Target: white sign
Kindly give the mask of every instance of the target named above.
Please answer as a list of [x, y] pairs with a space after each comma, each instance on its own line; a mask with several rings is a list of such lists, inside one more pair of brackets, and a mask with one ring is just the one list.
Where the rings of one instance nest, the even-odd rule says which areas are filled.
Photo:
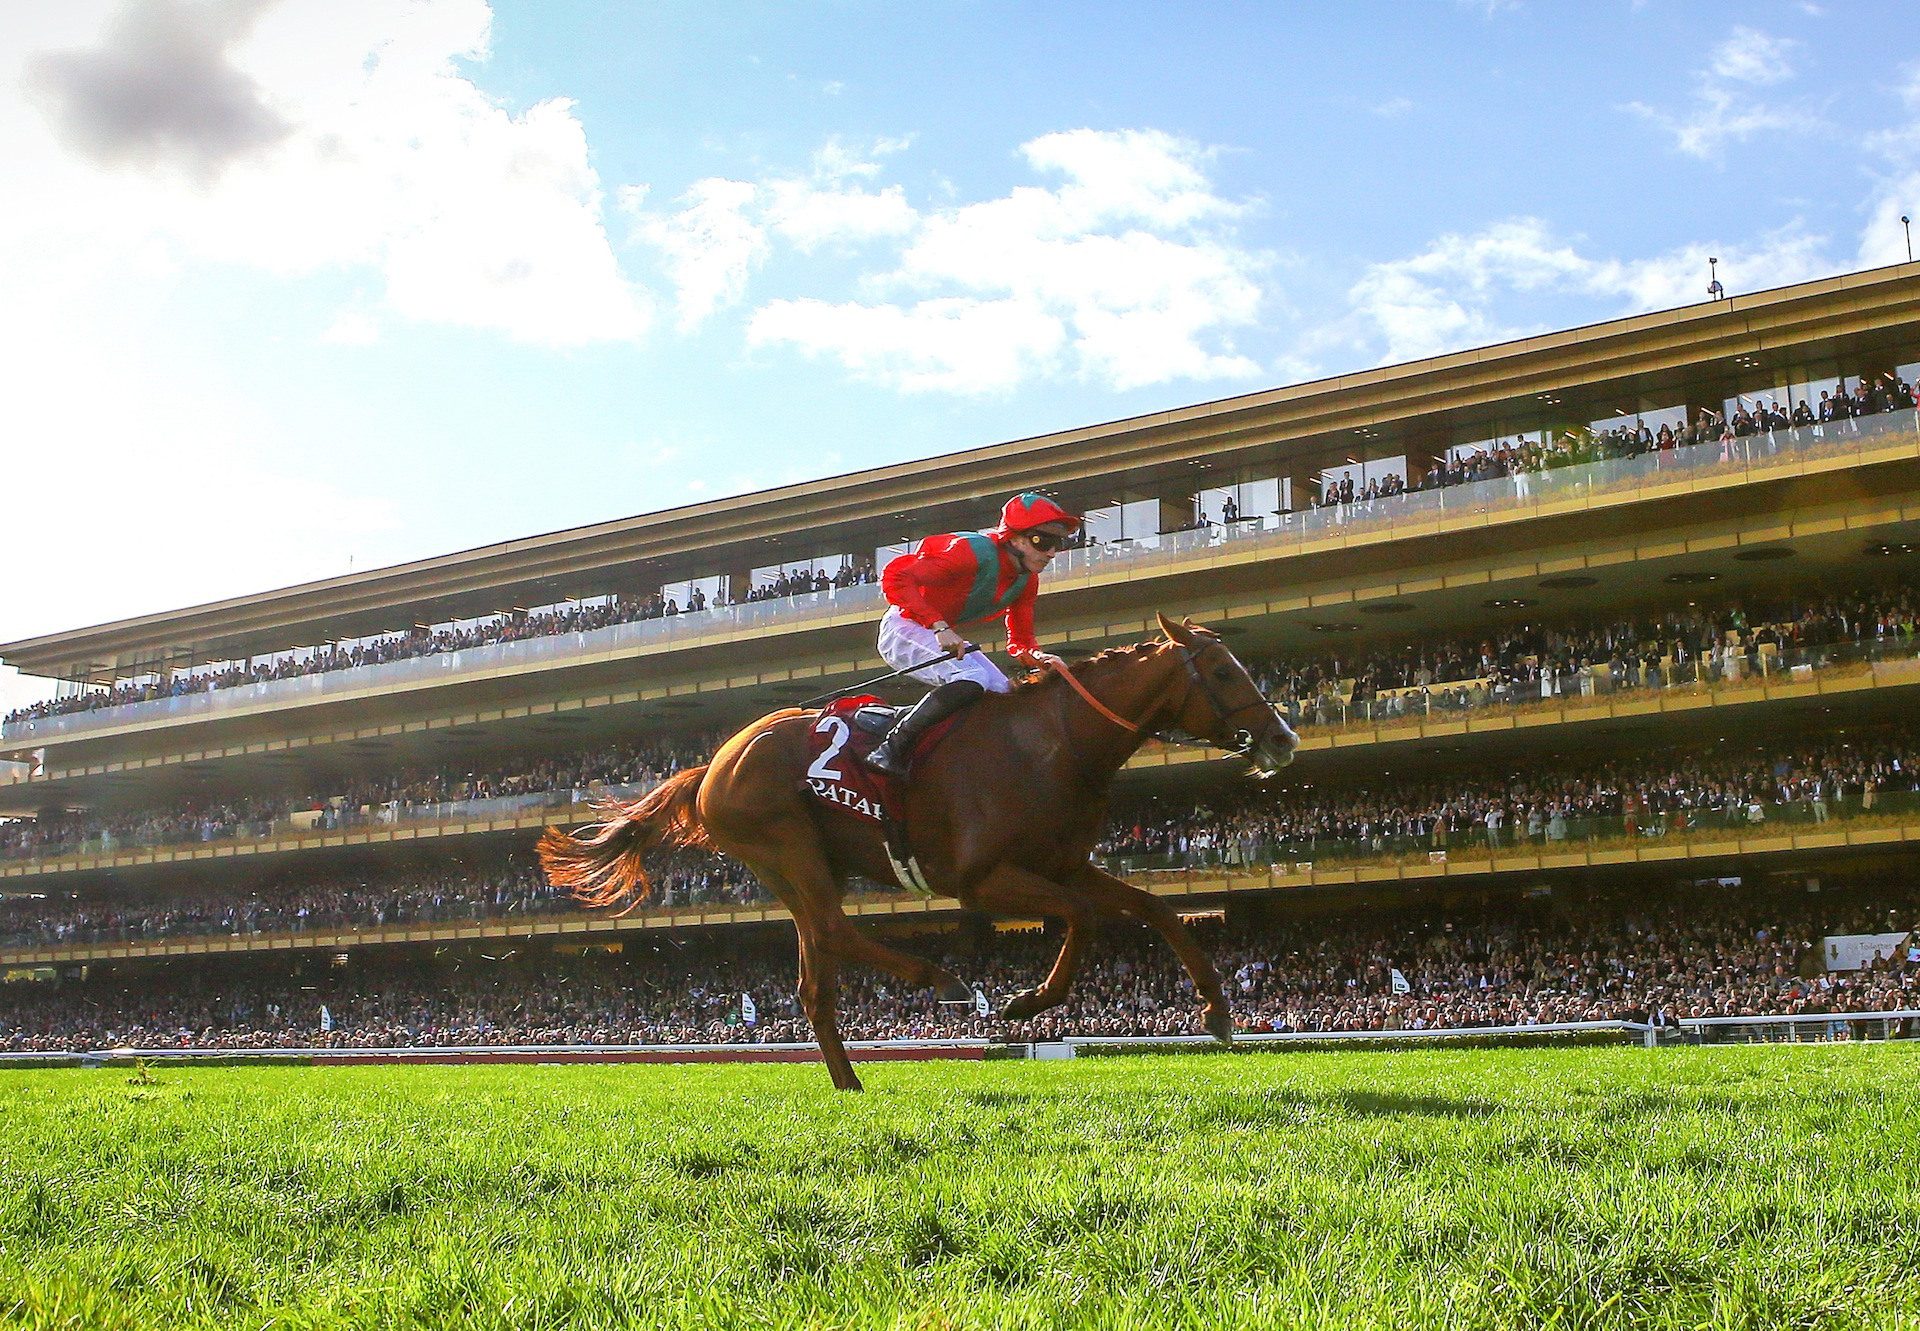
[[1411, 994], [1411, 985], [1402, 972], [1396, 968], [1390, 968], [1390, 975], [1391, 989], [1394, 994]]
[[1823, 940], [1827, 971], [1857, 971], [1877, 960], [1893, 954], [1896, 948], [1905, 943], [1909, 936], [1908, 932], [1828, 936]]
[[750, 1027], [757, 1024], [757, 1008], [750, 994], [744, 993], [741, 996], [740, 1011], [743, 1024]]

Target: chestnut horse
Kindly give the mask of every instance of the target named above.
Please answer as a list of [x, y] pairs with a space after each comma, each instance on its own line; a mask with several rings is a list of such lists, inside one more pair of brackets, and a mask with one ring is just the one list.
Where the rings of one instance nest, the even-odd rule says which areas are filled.
[[[1159, 616], [1160, 640], [1109, 650], [1075, 667], [1071, 679], [1048, 674], [977, 702], [917, 765], [904, 797], [909, 841], [929, 883], [973, 910], [1006, 916], [1059, 918], [1066, 926], [1058, 958], [1043, 983], [1013, 996], [1001, 1011], [1006, 1020], [1022, 1021], [1064, 1001], [1097, 917], [1126, 917], [1151, 925], [1173, 946], [1205, 1005], [1206, 1027], [1222, 1043], [1232, 1040], [1231, 1014], [1216, 969], [1174, 911], [1163, 900], [1102, 870], [1090, 861], [1104, 822], [1108, 790], [1121, 766], [1153, 734], [1176, 731], [1237, 752], [1267, 776], [1291, 761], [1298, 739], [1216, 634]], [[572, 835], [550, 827], [538, 847], [549, 881], [592, 906], [634, 905], [651, 891], [641, 860], [656, 845], [707, 847], [741, 860], [795, 917], [799, 947], [799, 994], [836, 1088], [860, 1089], [837, 1027], [837, 978], [842, 963], [865, 963], [916, 987], [935, 988], [944, 1002], [971, 1002], [973, 993], [956, 975], [862, 933], [841, 909], [848, 879], [897, 882], [878, 826], [824, 813], [807, 785], [808, 729], [819, 713], [789, 708], [751, 724], [724, 742], [707, 765], [678, 773], [635, 802], [605, 806], [606, 820]]]

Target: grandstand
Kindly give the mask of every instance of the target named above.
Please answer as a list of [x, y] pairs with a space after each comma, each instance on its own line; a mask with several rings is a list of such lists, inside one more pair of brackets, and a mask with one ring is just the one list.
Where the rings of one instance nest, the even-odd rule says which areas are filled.
[[[1920, 836], [1920, 738], [1905, 723], [1920, 675], [1919, 265], [1905, 264], [445, 556], [0, 646], [0, 661], [61, 682], [59, 696], [0, 723], [0, 859], [0, 1049], [70, 1049], [122, 1042], [228, 1045], [795, 1039], [786, 915], [737, 870], [690, 855], [670, 866], [663, 900], [621, 919], [580, 913], [529, 874], [537, 829], [585, 819], [590, 797], [647, 787], [753, 716], [877, 674], [875, 569], [920, 534], [988, 524], [1007, 493], [1041, 484], [1089, 516], [1087, 543], [1057, 559], [1043, 590], [1042, 642], [1071, 656], [1150, 636], [1156, 610], [1215, 625], [1301, 729], [1301, 758], [1272, 791], [1252, 793], [1224, 754], [1151, 746], [1130, 764], [1107, 852], [1118, 869], [1200, 914], [1252, 1028], [1297, 1030], [1912, 1007], [1920, 970], [1903, 948], [1837, 980], [1819, 963], [1827, 935], [1899, 935], [1920, 922], [1912, 845]], [[990, 923], [876, 883], [849, 910], [993, 985], [1024, 983], [1041, 964], [1028, 921]], [[1081, 996], [1031, 1035], [1184, 1031], [1189, 1017], [1167, 958], [1120, 936]], [[858, 976], [850, 979], [852, 1028], [875, 1037], [1004, 1034]]]

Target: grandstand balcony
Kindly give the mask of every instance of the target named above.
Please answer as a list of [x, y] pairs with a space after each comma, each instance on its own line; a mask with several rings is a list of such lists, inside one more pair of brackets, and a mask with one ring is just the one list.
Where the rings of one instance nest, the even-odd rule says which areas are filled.
[[[1595, 751], [1647, 733], [1656, 724], [1670, 740], [1713, 737], [1765, 714], [1768, 734], [1903, 719], [1912, 713], [1914, 685], [1920, 685], [1920, 639], [1896, 636], [1874, 641], [1758, 651], [1755, 660], [1661, 665], [1630, 677], [1607, 666], [1590, 667], [1553, 696], [1521, 696], [1473, 679], [1394, 691], [1360, 702], [1334, 695], [1276, 700], [1301, 735], [1301, 753], [1322, 778], [1340, 776], [1359, 766], [1444, 752], [1475, 760], [1506, 758], [1540, 744]], [[0, 850], [0, 882], [15, 889], [104, 873], [153, 877], [186, 874], [210, 861], [319, 854], [350, 848], [535, 832], [545, 825], [591, 822], [594, 801], [635, 799], [643, 788], [599, 783], [475, 799], [351, 804], [322, 790], [272, 818], [245, 819], [185, 837], [102, 833], [33, 856]], [[1122, 786], [1149, 789], [1159, 773], [1200, 779], [1240, 765], [1238, 759], [1215, 748], [1151, 740], [1123, 768]], [[27, 786], [38, 798], [50, 789], [71, 793], [81, 782]]]
[[[1616, 816], [1577, 819], [1557, 835], [1533, 837], [1512, 830], [1496, 840], [1477, 830], [1436, 845], [1427, 838], [1385, 836], [1364, 840], [1322, 837], [1302, 853], [1248, 861], [1230, 846], [1178, 855], [1114, 857], [1107, 866], [1160, 897], [1203, 911], [1259, 894], [1416, 892], [1524, 881], [1530, 883], [1625, 881], [1710, 882], [1726, 875], [1804, 873], [1827, 869], [1904, 871], [1920, 841], [1920, 792], [1883, 792], [1869, 808], [1849, 800], [1816, 809], [1810, 802], [1765, 805], [1706, 821], [1647, 814], [1636, 825]], [[626, 915], [566, 911], [342, 928], [329, 926], [232, 934], [131, 937], [50, 943], [0, 939], [0, 967], [190, 957], [232, 953], [339, 950], [492, 940], [533, 939], [588, 943], [662, 931], [748, 927], [790, 921], [790, 913], [773, 901], [642, 908]], [[882, 889], [854, 893], [845, 903], [848, 915], [874, 923], [951, 919], [963, 909], [950, 897], [921, 898]]]
[[[1920, 428], [1913, 410], [1835, 424], [1759, 434], [1736, 440], [1405, 494], [1360, 505], [1314, 508], [1073, 550], [1061, 555], [1048, 575], [1049, 617], [1060, 619], [1070, 640], [1100, 641], [1142, 632], [1154, 605], [1172, 604], [1247, 622], [1252, 614], [1310, 614], [1335, 604], [1442, 590], [1445, 576], [1378, 582], [1382, 570], [1416, 561], [1443, 572], [1454, 549], [1481, 551], [1484, 579], [1467, 570], [1462, 585], [1492, 585], [1495, 571], [1537, 575], [1534, 566], [1513, 566], [1512, 555], [1564, 536], [1577, 518], [1656, 533], [1662, 523], [1614, 514], [1627, 506], [1666, 505], [1673, 532], [1697, 534], [1667, 547], [1669, 559], [1714, 548], [1697, 514], [1714, 499], [1722, 530], [1729, 512], [1764, 515], [1767, 521], [1746, 531], [1762, 538], [1837, 533], [1851, 541], [1877, 521], [1896, 539], [1920, 525], [1920, 468]], [[322, 707], [359, 716], [555, 711], [562, 702], [604, 705], [800, 683], [804, 692], [879, 666], [877, 658], [846, 659], [885, 605], [876, 585], [858, 586], [483, 646], [8, 723], [0, 738], [10, 748], [133, 738], [149, 743], [168, 729], [198, 722], [250, 722], [249, 735], [279, 730], [303, 710]], [[1852, 514], [1839, 516], [1734, 498], [1742, 488], [1795, 486], [1794, 505], [1832, 494], [1851, 498]], [[678, 681], [625, 689], [634, 671], [679, 665], [703, 651], [713, 664]], [[1332, 556], [1356, 571], [1303, 597], [1282, 593], [1325, 569]], [[1856, 470], [1891, 467], [1870, 484], [1851, 479]], [[86, 767], [83, 750], [48, 765]], [[1601, 562], [1574, 556], [1564, 568]], [[1419, 552], [1394, 547], [1419, 540]]]

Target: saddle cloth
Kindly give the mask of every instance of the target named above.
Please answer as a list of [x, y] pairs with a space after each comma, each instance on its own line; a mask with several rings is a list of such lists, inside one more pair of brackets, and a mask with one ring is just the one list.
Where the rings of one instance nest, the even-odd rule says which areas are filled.
[[[933, 896], [920, 869], [908, 851], [904, 804], [896, 781], [866, 766], [860, 759], [877, 747], [898, 713], [870, 694], [839, 699], [824, 708], [809, 728], [807, 784], [817, 800], [837, 813], [878, 824], [885, 834], [888, 852], [902, 886], [922, 895]], [[930, 729], [917, 744], [911, 759], [917, 764], [951, 728], [957, 718], [949, 718]]]

